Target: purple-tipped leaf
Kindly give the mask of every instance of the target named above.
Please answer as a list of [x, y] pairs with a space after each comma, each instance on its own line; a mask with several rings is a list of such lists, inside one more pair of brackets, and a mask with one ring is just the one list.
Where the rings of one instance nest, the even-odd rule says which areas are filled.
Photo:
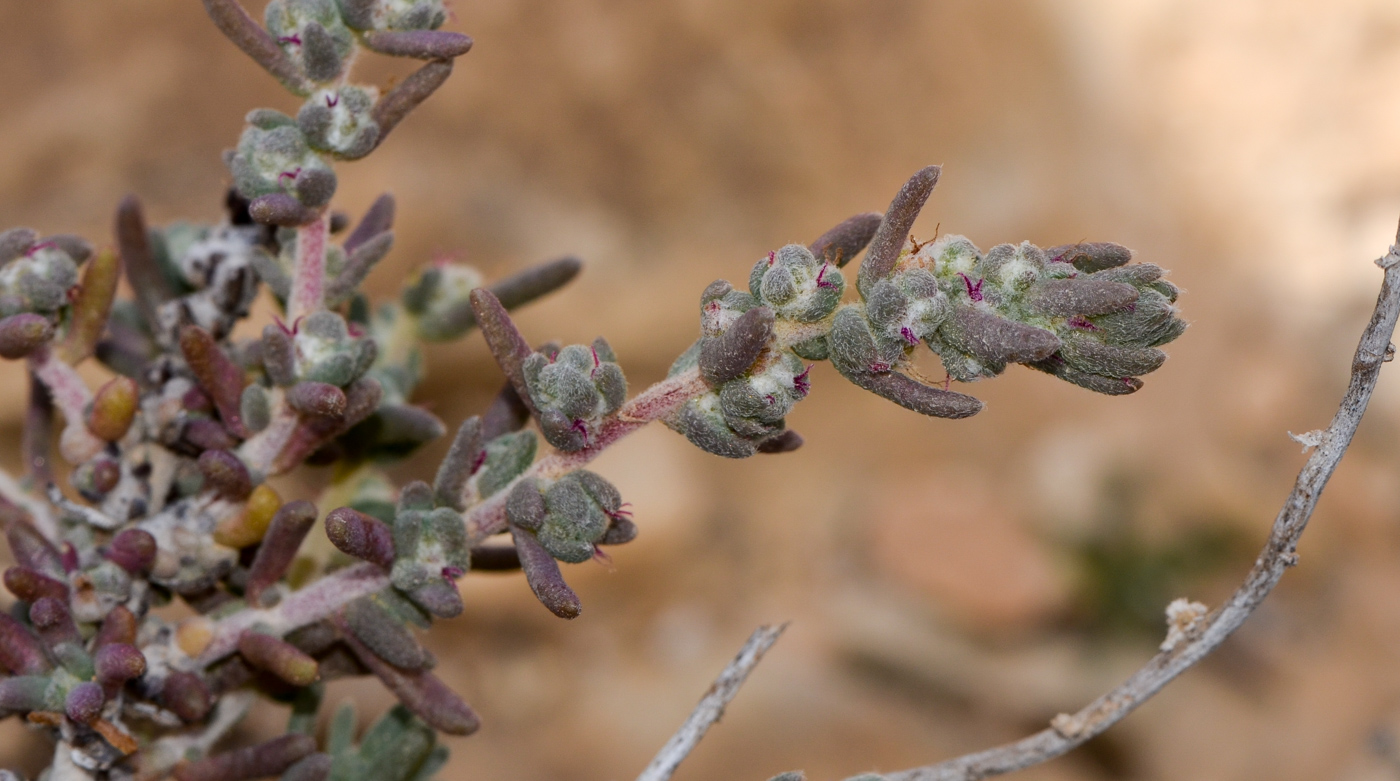
[[226, 428], [236, 437], [245, 437], [247, 433], [241, 419], [241, 396], [244, 385], [243, 371], [227, 355], [209, 332], [197, 326], [190, 325], [183, 328], [180, 333], [180, 348], [189, 366], [200, 386], [212, 399]]
[[472, 708], [434, 676], [426, 671], [406, 672], [394, 667], [377, 656], [350, 632], [346, 631], [345, 641], [358, 659], [376, 675], [397, 697], [404, 706], [435, 729], [453, 735], [467, 735], [476, 731], [481, 723]]
[[116, 234], [122, 267], [134, 292], [148, 326], [153, 331], [157, 331], [160, 325], [157, 313], [162, 303], [173, 297], [173, 292], [158, 265], [151, 244], [147, 226], [139, 200], [133, 195], [128, 195], [119, 204], [116, 219]]
[[699, 369], [701, 376], [710, 387], [717, 388], [730, 381], [744, 375], [762, 353], [772, 339], [775, 320], [774, 312], [767, 307], [756, 307], [739, 316], [726, 332], [714, 337], [707, 337], [702, 341], [699, 357]]
[[296, 354], [295, 345], [291, 334], [278, 324], [270, 324], [264, 327], [261, 342], [261, 352], [264, 369], [271, 381], [279, 387], [288, 387], [296, 383]]
[[20, 227], [10, 229], [0, 232], [0, 265], [6, 264], [26, 254], [38, 240], [38, 235], [34, 230]]
[[79, 683], [69, 690], [65, 699], [64, 708], [65, 714], [72, 720], [86, 724], [91, 724], [99, 718], [106, 701], [106, 697], [100, 684], [91, 681]]
[[309, 87], [296, 65], [266, 30], [249, 16], [236, 0], [203, 0], [206, 10], [218, 29], [247, 55], [282, 83], [284, 87], [298, 95], [307, 95]]
[[59, 551], [25, 520], [11, 520], [5, 527], [5, 533], [11, 554], [17, 563], [58, 579], [66, 579], [66, 569]]
[[59, 704], [52, 701], [49, 696], [50, 686], [48, 677], [27, 675], [0, 679], [0, 712], [16, 711], [24, 712], [54, 709]]
[[0, 357], [13, 360], [26, 357], [50, 341], [54, 334], [53, 326], [46, 317], [35, 313], [21, 313], [0, 319]]
[[199, 675], [183, 671], [173, 671], [166, 676], [160, 700], [165, 707], [187, 723], [194, 723], [203, 719], [212, 708], [213, 700], [208, 687]]
[[1056, 355], [1045, 360], [1026, 364], [1032, 368], [1051, 374], [1065, 381], [1098, 393], [1115, 396], [1133, 394], [1143, 386], [1142, 381], [1134, 377], [1110, 377], [1072, 369], [1060, 356]]
[[800, 448], [805, 442], [804, 438], [796, 432], [791, 430], [785, 430], [757, 444], [758, 453], [773, 454], [780, 454], [794, 451]]
[[863, 291], [870, 285], [891, 273], [908, 237], [910, 231], [918, 215], [937, 183], [941, 170], [940, 166], [929, 166], [915, 173], [905, 184], [892, 201], [882, 221], [871, 240], [858, 274], [859, 287]]
[[274, 515], [248, 573], [246, 596], [250, 604], [257, 605], [262, 592], [283, 577], [293, 562], [300, 547], [316, 520], [317, 510], [314, 504], [305, 500], [296, 500], [282, 505]]
[[576, 618], [581, 612], [581, 602], [576, 594], [564, 581], [557, 562], [528, 531], [512, 526], [511, 530], [520, 562], [530, 587], [542, 604], [557, 616], [567, 619]]
[[279, 781], [327, 781], [330, 777], [333, 765], [333, 758], [329, 754], [317, 752], [309, 755], [296, 762], [280, 776]]
[[197, 464], [204, 479], [204, 488], [212, 491], [223, 498], [237, 502], [245, 500], [253, 490], [252, 478], [247, 468], [239, 457], [227, 450], [207, 450], [199, 456]]
[[345, 392], [337, 386], [322, 382], [310, 381], [303, 381], [293, 386], [288, 392], [286, 398], [290, 407], [303, 416], [318, 418], [341, 419], [345, 415], [348, 401]]
[[819, 260], [841, 267], [846, 265], [869, 244], [883, 221], [883, 215], [873, 212], [854, 215], [833, 227], [809, 245], [809, 249]]
[[136, 679], [145, 674], [147, 667], [146, 659], [139, 649], [132, 645], [124, 643], [109, 643], [98, 648], [94, 654], [94, 664], [97, 680], [109, 697], [114, 695], [126, 681]]
[[345, 265], [340, 274], [328, 280], [325, 295], [328, 306], [335, 306], [351, 297], [376, 264], [388, 254], [394, 243], [394, 235], [392, 231], [384, 231], [358, 245], [355, 249], [349, 250]]
[[1130, 284], [1095, 279], [1091, 276], [1081, 276], [1073, 278], [1046, 280], [1033, 285], [1026, 295], [1025, 304], [1036, 313], [1053, 317], [1068, 317], [1076, 315], [1097, 315], [1121, 310], [1129, 306], [1139, 298], [1139, 291]]
[[435, 60], [427, 63], [393, 88], [376, 103], [370, 115], [380, 128], [378, 143], [382, 144], [392, 129], [445, 82], [450, 75], [453, 67], [451, 60]]
[[395, 556], [392, 531], [389, 526], [375, 518], [348, 507], [342, 507], [333, 510], [326, 515], [325, 524], [327, 535], [336, 548], [353, 557], [373, 563], [386, 570], [392, 567]]
[[352, 233], [343, 243], [343, 249], [348, 254], [353, 254], [359, 247], [373, 238], [392, 229], [396, 208], [395, 198], [390, 194], [386, 193], [381, 195], [374, 201]]
[[1035, 362], [1047, 358], [1061, 347], [1061, 340], [1050, 331], [1007, 319], [975, 307], [957, 307], [949, 319], [940, 329], [939, 333], [948, 344], [983, 361], [995, 364]]
[[237, 650], [250, 665], [270, 673], [290, 684], [299, 687], [307, 686], [319, 679], [319, 671], [316, 661], [296, 647], [280, 638], [250, 630], [243, 633], [238, 639]]
[[915, 412], [929, 416], [950, 419], [957, 419], [969, 417], [981, 411], [985, 405], [979, 400], [967, 395], [924, 385], [898, 372], [880, 373], [855, 373], [843, 375], [854, 384]]
[[131, 574], [140, 575], [148, 572], [153, 565], [157, 554], [157, 546], [154, 537], [147, 531], [137, 528], [129, 528], [118, 533], [112, 540], [105, 553], [106, 557]]
[[377, 656], [393, 666], [406, 671], [415, 671], [429, 668], [435, 663], [432, 655], [420, 645], [409, 628], [402, 621], [377, 604], [373, 597], [363, 597], [347, 605], [344, 611], [344, 622], [349, 631]]
[[1079, 271], [1094, 272], [1126, 265], [1134, 255], [1131, 250], [1121, 245], [1107, 242], [1089, 242], [1070, 245], [1063, 245], [1047, 249], [1046, 254], [1052, 261], [1072, 263]]
[[107, 324], [122, 273], [121, 257], [111, 250], [104, 250], [97, 255], [85, 270], [77, 295], [72, 304], [70, 325], [61, 352], [63, 359], [69, 363], [76, 365], [93, 354]]
[[488, 288], [507, 310], [512, 310], [562, 287], [576, 277], [582, 268], [582, 261], [575, 257], [565, 257], [531, 267], [491, 284]]
[[21, 601], [33, 602], [46, 597], [58, 600], [66, 600], [69, 596], [70, 590], [67, 582], [52, 578], [28, 567], [19, 566], [6, 569], [3, 576], [4, 587]]
[[263, 195], [253, 199], [249, 207], [249, 213], [255, 221], [262, 224], [283, 227], [298, 227], [310, 224], [320, 217], [319, 209], [308, 206], [290, 194], [280, 192]]
[[470, 294], [470, 302], [478, 324], [494, 357], [514, 387], [521, 400], [537, 415], [522, 368], [523, 361], [534, 351], [516, 327], [499, 299], [487, 289], [475, 289]]
[[7, 613], [0, 612], [0, 667], [18, 675], [44, 675], [53, 668], [39, 638], [28, 628]]
[[281, 774], [293, 765], [316, 751], [316, 740], [309, 735], [289, 734], [252, 746], [225, 752], [194, 762], [178, 765], [173, 773], [177, 781], [248, 781]]
[[437, 30], [423, 30], [401, 31], [378, 30], [366, 33], [362, 39], [368, 48], [381, 54], [427, 60], [451, 59], [463, 55], [469, 51], [473, 43], [472, 39], [464, 34]]
[[73, 618], [66, 598], [41, 597], [31, 604], [29, 610], [30, 622], [46, 646], [52, 651], [64, 644], [81, 644], [82, 637]]
[[451, 447], [439, 467], [434, 482], [434, 492], [438, 503], [460, 511], [464, 510], [466, 505], [464, 494], [465, 487], [470, 477], [480, 465], [483, 449], [482, 424], [480, 418], [473, 416], [464, 421], [458, 430]]
[[517, 431], [524, 427], [530, 418], [530, 411], [511, 382], [507, 381], [481, 417], [481, 436], [484, 441], [489, 441], [503, 434]]

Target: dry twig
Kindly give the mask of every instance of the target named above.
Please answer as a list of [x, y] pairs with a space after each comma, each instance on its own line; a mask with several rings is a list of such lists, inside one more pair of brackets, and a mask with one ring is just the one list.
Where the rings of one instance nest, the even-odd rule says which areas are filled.
[[638, 777], [636, 781], [668, 781], [679, 765], [702, 739], [709, 728], [723, 716], [724, 708], [737, 694], [748, 675], [786, 628], [786, 624], [761, 627], [754, 632], [736, 657], [720, 674], [688, 718]]

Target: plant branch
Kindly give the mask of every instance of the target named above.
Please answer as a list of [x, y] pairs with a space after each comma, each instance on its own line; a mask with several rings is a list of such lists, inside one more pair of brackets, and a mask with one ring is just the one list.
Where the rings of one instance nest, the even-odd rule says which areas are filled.
[[490, 536], [506, 530], [505, 501], [515, 483], [531, 477], [554, 479], [585, 466], [607, 448], [631, 433], [652, 422], [666, 418], [691, 399], [708, 391], [696, 370], [692, 369], [652, 385], [625, 404], [616, 415], [602, 424], [588, 445], [572, 453], [554, 452], [538, 461], [516, 479], [484, 501], [472, 507], [465, 515], [469, 545], [476, 546]]
[[327, 617], [349, 602], [380, 590], [389, 584], [388, 573], [376, 565], [365, 563], [344, 568], [321, 578], [311, 585], [288, 595], [274, 607], [260, 610], [248, 609], [241, 610], [215, 623], [212, 639], [195, 662], [200, 667], [204, 667], [236, 651], [240, 635], [247, 629], [260, 625], [260, 630], [279, 636]]
[[736, 695], [749, 674], [786, 628], [785, 624], [762, 626], [754, 632], [736, 657], [720, 674], [687, 719], [638, 777], [636, 781], [668, 781], [681, 763], [698, 744], [711, 726], [722, 718], [725, 707]]
[[1321, 494], [1351, 442], [1377, 382], [1382, 364], [1392, 359], [1395, 349], [1390, 343], [1400, 311], [1400, 231], [1396, 243], [1377, 263], [1385, 273], [1377, 304], [1352, 361], [1350, 384], [1328, 429], [1299, 438], [1316, 448], [1301, 470], [1293, 488], [1276, 519], [1269, 538], [1242, 586], [1224, 604], [1187, 628], [1180, 640], [1161, 651], [1124, 683], [1073, 714], [1062, 714], [1053, 719], [1051, 727], [1017, 742], [936, 764], [884, 775], [888, 781], [972, 781], [1024, 769], [1062, 755], [1108, 729], [1216, 648], [1247, 619], [1277, 584], [1286, 569], [1297, 564], [1296, 547]]
[[[389, 583], [388, 573], [374, 564], [361, 564], [339, 570], [286, 597], [277, 606], [261, 610], [245, 609], [217, 622], [212, 639], [196, 662], [202, 668], [235, 651], [239, 634], [259, 623], [265, 632], [281, 635], [329, 616], [348, 602], [386, 587]], [[516, 480], [535, 477], [555, 478], [581, 467], [617, 441], [649, 423], [666, 417], [689, 399], [707, 390], [694, 369], [653, 385], [632, 399], [611, 419], [601, 427], [594, 441], [587, 447], [575, 453], [553, 453], [537, 462]], [[469, 546], [475, 546], [488, 537], [506, 529], [504, 509], [510, 486], [506, 486], [468, 511], [465, 518]]]

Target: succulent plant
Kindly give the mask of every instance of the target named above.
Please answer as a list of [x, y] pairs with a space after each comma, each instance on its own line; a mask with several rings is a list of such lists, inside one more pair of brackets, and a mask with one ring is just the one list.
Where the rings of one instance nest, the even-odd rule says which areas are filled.
[[[811, 389], [811, 362], [828, 360], [852, 383], [922, 414], [953, 419], [977, 413], [982, 403], [946, 386], [994, 376], [1018, 362], [1104, 394], [1130, 393], [1166, 358], [1159, 348], [1181, 334], [1176, 288], [1117, 244], [1079, 244], [1043, 250], [1023, 241], [982, 251], [958, 235], [918, 244], [908, 232], [939, 176], [937, 167], [915, 173], [883, 214], [856, 214], [810, 244], [788, 244], [757, 259], [745, 290], [718, 280], [701, 294], [699, 339], [677, 359], [666, 379], [629, 398], [626, 378], [610, 343], [531, 346], [508, 311], [560, 288], [579, 272], [579, 260], [563, 258], [491, 283], [465, 264], [431, 263], [406, 282], [399, 300], [373, 306], [359, 286], [394, 246], [394, 200], [380, 197], [353, 229], [332, 209], [338, 162], [365, 157], [444, 80], [472, 40], [440, 28], [447, 15], [441, 0], [272, 0], [260, 25], [233, 0], [204, 0], [213, 22], [304, 103], [295, 118], [267, 108], [254, 111], [227, 162], [233, 183], [224, 222], [150, 227], [134, 196], [117, 207], [116, 252], [95, 252], [83, 239], [17, 228], [0, 232], [0, 358], [26, 361], [31, 380], [24, 481], [0, 480], [0, 522], [17, 565], [3, 573], [16, 610], [0, 616], [0, 715], [24, 716], [59, 742], [52, 779], [178, 778], [187, 781], [229, 781], [278, 775], [285, 781], [427, 781], [446, 759], [436, 733], [468, 735], [480, 725], [476, 713], [433, 674], [435, 661], [415, 633], [464, 611], [456, 583], [473, 570], [519, 570], [545, 608], [568, 619], [583, 609], [559, 565], [587, 562], [639, 534], [627, 505], [607, 478], [583, 468], [595, 455], [647, 423], [661, 421], [709, 453], [732, 458], [792, 451], [803, 441], [786, 423]], [[447, 425], [412, 400], [424, 371], [423, 344], [463, 338], [479, 328], [506, 379], [491, 407], [460, 424], [433, 480], [396, 485], [384, 467], [447, 433]], [[353, 745], [354, 714], [342, 707], [323, 742], [313, 735], [325, 680], [368, 673], [400, 700]], [[213, 748], [247, 707], [244, 689], [292, 704], [287, 734], [253, 747]], [[361, 50], [424, 62], [388, 91], [351, 81], [351, 65]], [[318, 501], [281, 496], [268, 480], [307, 464], [336, 464], [333, 483]], [[281, 309], [250, 338], [237, 328], [263, 285]], [[909, 362], [921, 342], [940, 356], [949, 380], [927, 382]], [[302, 552], [302, 543], [319, 520], [336, 550], [331, 557]], [[93, 358], [114, 376], [92, 391], [75, 368]], [[54, 438], [71, 471], [64, 492], [48, 462]], [[182, 620], [152, 609], [178, 599], [190, 609]], [[864, 250], [851, 295], [843, 269]], [[122, 274], [135, 295], [117, 299]]]

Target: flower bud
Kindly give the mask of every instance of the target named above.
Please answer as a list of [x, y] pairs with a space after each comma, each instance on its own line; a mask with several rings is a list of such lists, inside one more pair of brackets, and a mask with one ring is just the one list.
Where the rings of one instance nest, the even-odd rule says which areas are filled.
[[749, 285], [751, 295], [762, 304], [772, 307], [778, 318], [800, 322], [815, 322], [827, 316], [837, 307], [843, 294], [845, 281], [837, 266], [817, 259], [809, 249], [797, 244], [790, 244], [760, 260], [751, 271]]
[[326, 203], [335, 188], [335, 175], [326, 162], [312, 150], [304, 133], [298, 127], [285, 125], [266, 130], [251, 125], [244, 130], [235, 153], [229, 163], [235, 186], [241, 195], [251, 200], [277, 194], [293, 196], [307, 208], [318, 208]]
[[318, 311], [302, 319], [294, 336], [296, 355], [296, 375], [300, 380], [318, 382], [344, 388], [367, 371], [374, 360], [376, 349], [374, 339], [352, 336], [344, 319], [338, 314], [327, 311]]
[[484, 459], [476, 472], [476, 486], [478, 495], [484, 499], [503, 489], [512, 481], [527, 470], [534, 461], [537, 450], [537, 438], [532, 431], [521, 431], [499, 436], [486, 443]]
[[470, 292], [482, 286], [482, 277], [476, 269], [462, 264], [442, 263], [421, 270], [404, 289], [403, 300], [405, 308], [419, 317], [418, 329], [421, 339], [433, 342], [448, 341], [464, 334], [477, 322], [470, 304]]
[[350, 160], [361, 158], [373, 150], [379, 139], [380, 129], [370, 113], [378, 96], [375, 90], [352, 85], [344, 85], [334, 89], [323, 90], [311, 95], [298, 113], [297, 124], [311, 146], [319, 150]]
[[593, 346], [571, 345], [560, 350], [553, 360], [541, 353], [533, 353], [522, 362], [521, 370], [534, 405], [540, 414], [541, 430], [549, 444], [569, 453], [584, 448], [604, 418], [620, 408], [626, 397], [626, 382], [609, 346], [600, 337]]
[[597, 545], [609, 530], [612, 518], [620, 513], [621, 499], [616, 489], [601, 476], [586, 470], [576, 470], [555, 481], [541, 491], [541, 484], [533, 480], [522, 481], [512, 492], [507, 503], [507, 518], [512, 524], [531, 531], [550, 555], [561, 561], [577, 563], [592, 559]]

